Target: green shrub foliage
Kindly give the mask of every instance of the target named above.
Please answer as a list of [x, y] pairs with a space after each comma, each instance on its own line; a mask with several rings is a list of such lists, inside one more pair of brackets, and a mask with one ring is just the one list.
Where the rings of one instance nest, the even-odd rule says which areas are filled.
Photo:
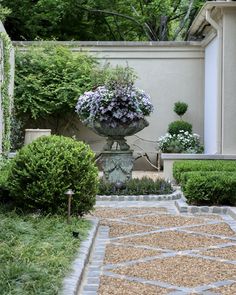
[[180, 131], [189, 132], [191, 135], [192, 131], [192, 124], [189, 123], [185, 121], [179, 120], [180, 121], [175, 121], [170, 123], [168, 127], [168, 133], [170, 133], [172, 135], [176, 135], [180, 133]]
[[75, 105], [79, 96], [86, 91], [94, 87], [96, 66], [97, 62], [94, 58], [84, 53], [73, 54], [70, 49], [62, 46], [55, 46], [49, 46], [31, 47], [25, 52], [16, 51], [16, 66], [15, 89], [15, 108], [17, 116], [24, 119], [26, 117], [33, 119], [43, 118], [50, 115], [64, 114], [74, 110]]
[[181, 117], [185, 114], [188, 108], [188, 104], [179, 101], [175, 103], [174, 106], [174, 112]]
[[122, 188], [118, 188], [113, 184], [105, 182], [102, 180], [100, 180], [99, 189], [99, 194], [102, 195], [138, 195], [159, 194], [168, 194], [172, 192], [173, 191], [170, 183], [165, 181], [166, 180], [162, 179], [153, 180], [149, 178], [145, 177], [141, 178], [143, 179], [132, 179], [126, 182]]
[[[191, 177], [197, 175], [206, 176], [204, 175], [209, 175], [210, 173], [214, 173], [216, 176], [218, 173], [219, 177], [222, 173], [222, 171], [192, 171], [188, 172], [185, 172], [181, 174], [181, 178], [180, 183], [183, 190], [184, 190], [184, 189], [186, 185], [186, 184]], [[236, 171], [226, 171], [229, 175], [234, 174], [236, 173]], [[225, 172], [224, 170], [223, 172]]]
[[232, 160], [181, 160], [183, 161], [178, 161], [174, 162], [173, 167], [173, 175], [178, 184], [179, 183], [181, 182], [181, 176], [184, 172], [195, 171], [219, 171], [236, 172], [236, 161]]
[[21, 149], [12, 161], [11, 169], [8, 181], [8, 186], [10, 194], [17, 206], [26, 209], [40, 209], [46, 213], [65, 213], [67, 209], [67, 197], [64, 193], [71, 188], [75, 193], [72, 200], [72, 212], [77, 214], [82, 215], [90, 211], [95, 203], [95, 198], [97, 193], [98, 177], [98, 171], [94, 163], [94, 154], [91, 150], [88, 145], [66, 137], [58, 136], [43, 136]]
[[184, 195], [190, 204], [199, 205], [231, 205], [236, 206], [236, 173], [231, 173], [226, 171], [220, 172], [213, 171], [203, 174], [200, 172], [196, 172], [188, 176], [188, 180], [187, 181], [183, 188]]

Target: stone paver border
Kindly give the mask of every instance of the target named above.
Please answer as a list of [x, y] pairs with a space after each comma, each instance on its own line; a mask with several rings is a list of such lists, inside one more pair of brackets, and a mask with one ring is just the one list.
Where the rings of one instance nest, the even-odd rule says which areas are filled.
[[62, 291], [59, 293], [62, 295], [73, 295], [77, 294], [79, 286], [80, 286], [83, 276], [85, 267], [87, 265], [92, 247], [98, 230], [99, 225], [99, 221], [96, 217], [92, 219], [88, 219], [92, 222], [92, 226], [89, 232], [87, 239], [85, 240], [81, 243], [79, 252], [76, 258], [73, 263], [72, 268], [72, 272], [63, 280], [63, 284]]
[[97, 201], [156, 201], [175, 200], [180, 199], [182, 196], [182, 192], [179, 190], [175, 190], [172, 194], [158, 195], [110, 195], [112, 196], [106, 195], [97, 195], [96, 198]]
[[213, 213], [222, 214], [224, 215], [229, 214], [232, 218], [236, 219], [236, 208], [234, 208], [226, 206], [194, 206], [188, 205], [185, 198], [183, 197], [180, 199], [175, 201], [175, 205], [179, 212], [180, 213], [189, 213], [193, 214], [198, 213], [206, 213], [210, 214]]

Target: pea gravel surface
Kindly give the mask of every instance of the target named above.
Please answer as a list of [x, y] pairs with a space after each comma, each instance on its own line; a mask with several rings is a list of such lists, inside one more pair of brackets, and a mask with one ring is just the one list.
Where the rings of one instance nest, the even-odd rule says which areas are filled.
[[132, 295], [137, 294], [141, 295], [168, 294], [172, 295], [191, 294], [226, 294], [231, 295], [236, 294], [236, 221], [228, 215], [208, 214], [195, 215], [188, 213], [182, 214], [178, 213], [172, 201], [165, 201], [157, 203], [139, 202], [137, 207], [122, 202], [122, 207], [116, 203], [109, 202], [97, 204], [97, 208], [92, 214], [100, 219], [101, 230], [105, 232], [94, 247], [95, 254], [90, 256], [92, 272], [88, 272], [87, 277], [84, 281], [84, 288], [80, 295]]

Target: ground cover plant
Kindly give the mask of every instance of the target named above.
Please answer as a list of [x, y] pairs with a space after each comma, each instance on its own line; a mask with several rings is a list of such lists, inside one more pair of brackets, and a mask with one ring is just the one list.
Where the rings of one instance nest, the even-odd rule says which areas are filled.
[[[66, 224], [66, 219], [62, 216], [43, 216], [35, 214], [18, 214], [14, 211], [10, 211], [0, 205], [0, 266], [0, 295], [16, 294], [21, 295], [36, 295], [40, 294], [49, 295], [54, 295], [58, 293], [62, 286], [62, 280], [70, 271], [71, 264], [77, 253], [82, 239], [86, 236], [87, 232], [91, 224], [87, 221], [73, 217], [71, 224]], [[80, 239], [73, 237], [72, 231], [80, 232]]]
[[143, 195], [154, 194], [159, 195], [172, 193], [173, 191], [171, 184], [163, 179], [152, 180], [152, 179], [145, 177], [141, 178], [143, 179], [132, 179], [128, 181], [120, 187], [110, 183], [105, 182], [102, 180], [100, 180], [99, 188], [99, 192], [97, 192], [101, 195]]
[[7, 180], [7, 186], [11, 199], [15, 205], [23, 210], [36, 210], [40, 209], [44, 214], [49, 213], [65, 213], [67, 209], [67, 197], [65, 193], [68, 189], [72, 189], [74, 193], [72, 201], [72, 213], [82, 215], [89, 212], [94, 206], [97, 192], [98, 176], [98, 171], [94, 161], [94, 154], [88, 145], [67, 137], [52, 135], [54, 136], [44, 136], [23, 147], [12, 160], [9, 176]]

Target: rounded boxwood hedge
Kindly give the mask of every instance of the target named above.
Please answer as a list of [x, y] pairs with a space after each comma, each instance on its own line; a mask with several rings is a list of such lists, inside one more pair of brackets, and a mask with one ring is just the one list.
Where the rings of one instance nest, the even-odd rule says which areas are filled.
[[192, 133], [192, 124], [189, 123], [185, 121], [180, 120], [178, 121], [174, 121], [169, 124], [168, 129], [168, 133], [170, 133], [172, 135], [176, 135], [180, 133], [180, 131], [189, 132], [191, 135]]
[[188, 179], [186, 183], [182, 188], [185, 196], [189, 204], [198, 205], [219, 205], [236, 206], [236, 173], [225, 171], [209, 171], [202, 175], [202, 171], [196, 171], [187, 177]]
[[52, 135], [54, 136], [43, 136], [24, 147], [20, 150], [13, 160], [8, 180], [8, 187], [10, 194], [17, 206], [23, 209], [41, 209], [43, 213], [66, 213], [67, 209], [67, 197], [65, 193], [70, 187], [75, 193], [72, 199], [72, 213], [82, 215], [90, 211], [95, 203], [98, 186], [98, 171], [94, 162], [94, 155], [89, 146], [81, 142], [76, 141], [71, 138]]

